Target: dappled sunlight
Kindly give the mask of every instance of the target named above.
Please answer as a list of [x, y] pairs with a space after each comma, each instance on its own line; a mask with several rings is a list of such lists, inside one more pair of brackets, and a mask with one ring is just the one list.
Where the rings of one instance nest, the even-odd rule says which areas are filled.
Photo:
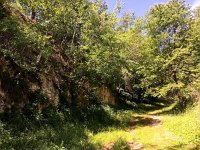
[[132, 134], [127, 131], [115, 129], [113, 131], [112, 129], [109, 131], [107, 131], [99, 133], [91, 138], [90, 141], [93, 144], [99, 144], [104, 145], [110, 143], [114, 143], [121, 139], [122, 140], [128, 142], [133, 140], [133, 138]]
[[[137, 13], [123, 12], [121, 1], [117, 1], [115, 9], [111, 12], [106, 0], [13, 0], [0, 0], [0, 150], [196, 150], [200, 149], [200, 42], [200, 7], [191, 8], [185, 0], [170, 0], [165, 3], [159, 3], [151, 6], [143, 17], [134, 16]], [[138, 10], [146, 10], [143, 5]], [[155, 3], [148, 1], [148, 5]], [[139, 4], [139, 0], [134, 2]], [[154, 0], [159, 2], [162, 0]]]
[[137, 128], [137, 127], [146, 126], [156, 126], [160, 124], [161, 120], [155, 117], [156, 116], [143, 115], [139, 115], [137, 116], [133, 116], [130, 121], [130, 123], [129, 121], [130, 126]]

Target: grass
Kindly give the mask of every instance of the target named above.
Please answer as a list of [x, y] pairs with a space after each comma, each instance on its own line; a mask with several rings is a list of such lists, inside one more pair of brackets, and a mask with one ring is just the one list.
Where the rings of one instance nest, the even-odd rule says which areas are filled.
[[133, 137], [131, 133], [127, 131], [121, 130], [113, 129], [113, 131], [107, 131], [99, 133], [95, 135], [90, 138], [90, 143], [94, 144], [94, 145], [98, 144], [103, 145], [105, 145], [109, 143], [115, 143], [119, 141], [120, 140], [125, 141], [123, 142], [128, 142], [133, 140]]
[[[184, 113], [180, 114], [166, 114], [174, 107], [174, 103], [168, 107], [163, 107], [165, 104], [159, 105], [144, 104], [129, 106], [112, 107], [107, 105], [98, 105], [100, 106], [93, 105], [87, 108], [82, 108], [78, 107], [68, 108], [61, 112], [53, 108], [49, 108], [38, 114], [28, 112], [28, 116], [25, 116], [23, 112], [17, 113], [13, 116], [2, 116], [0, 124], [0, 149], [5, 150], [16, 149], [25, 150], [29, 149], [40, 150], [56, 150], [60, 149], [71, 150], [98, 150], [107, 144], [113, 143], [113, 150], [124, 149], [130, 149], [127, 143], [131, 141], [136, 141], [142, 144], [144, 148], [148, 150], [167, 149], [171, 150], [174, 149], [198, 149], [198, 143], [200, 143], [200, 105], [197, 105], [189, 109]], [[150, 126], [155, 120], [145, 115], [146, 114], [159, 114], [161, 119], [160, 125], [156, 126]]]
[[161, 127], [143, 127], [145, 128], [140, 128], [136, 129], [135, 134], [136, 135], [135, 138], [138, 139], [139, 142], [145, 146], [145, 149], [151, 149], [149, 150], [160, 149], [167, 149], [167, 148], [175, 145], [179, 142], [176, 136], [173, 134], [167, 131], [165, 128]]
[[172, 132], [181, 137], [183, 145], [184, 144], [193, 144], [191, 143], [199, 144], [200, 142], [200, 105], [195, 106], [197, 107], [193, 107], [189, 109], [183, 114], [175, 116], [176, 115], [166, 116], [164, 122], [164, 126]]
[[[108, 142], [116, 142], [119, 138], [127, 141], [132, 138], [129, 133], [123, 130], [127, 125], [128, 120], [133, 112], [132, 110], [127, 110], [111, 107], [107, 105], [100, 105], [98, 106], [94, 105], [87, 108], [73, 107], [69, 108], [62, 112], [60, 112], [53, 108], [49, 108], [38, 114], [32, 113], [25, 116], [23, 112], [18, 112], [12, 116], [7, 115], [2, 117], [0, 124], [0, 138], [0, 147], [1, 150], [18, 149], [22, 150], [33, 149], [43, 150], [54, 149], [82, 149], [92, 149], [90, 150], [98, 149]], [[9, 120], [5, 119], [9, 117]]]
[[166, 114], [166, 110], [167, 112], [175, 106], [174, 103], [172, 106], [159, 110], [151, 112], [150, 114], [154, 114], [158, 113], [161, 117], [161, 125], [153, 127], [149, 126], [140, 127], [136, 128], [135, 133], [135, 138], [146, 147], [144, 148], [148, 150], [161, 149], [159, 150], [166, 149], [177, 149], [181, 150], [196, 149], [200, 149], [198, 145], [200, 142], [200, 105], [196, 105], [196, 106], [189, 109], [184, 113], [176, 115], [170, 114]]
[[131, 148], [127, 143], [127, 141], [122, 140], [124, 139], [119, 139], [119, 140], [115, 142], [112, 148], [112, 150], [131, 150]]

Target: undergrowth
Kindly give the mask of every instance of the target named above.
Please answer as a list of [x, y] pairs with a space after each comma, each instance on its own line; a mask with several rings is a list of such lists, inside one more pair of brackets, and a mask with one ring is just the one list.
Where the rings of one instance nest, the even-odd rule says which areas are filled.
[[[158, 112], [158, 105], [153, 106], [149, 104], [142, 104], [135, 107], [130, 108], [119, 106], [121, 107], [113, 107], [106, 105], [94, 105], [84, 108], [76, 106], [59, 111], [57, 108], [51, 107], [45, 109], [41, 112], [34, 111], [34, 109], [30, 109], [30, 107], [20, 111], [12, 110], [9, 112], [1, 114], [0, 129], [0, 150], [19, 150], [17, 149], [24, 150], [30, 149], [39, 150], [56, 150], [60, 149], [71, 150], [98, 150], [107, 144], [114, 143], [113, 150], [124, 149], [129, 149], [128, 142], [136, 140], [140, 143], [147, 149], [153, 149], [157, 148], [164, 149], [171, 148], [184, 149], [185, 145], [198, 145], [200, 142], [200, 105], [197, 105], [189, 109], [184, 113], [180, 114], [163, 114], [161, 113], [169, 110], [161, 106]], [[152, 111], [155, 115], [157, 113], [162, 116], [161, 122], [161, 126], [153, 127], [143, 124], [135, 124], [134, 135], [128, 130], [134, 125], [130, 125], [130, 120], [139, 114], [143, 113], [147, 114], [148, 113], [152, 114]], [[172, 107], [168, 108], [172, 110]]]
[[[1, 116], [0, 129], [0, 150], [15, 149], [25, 150], [30, 149], [38, 150], [53, 149], [85, 149], [90, 150], [99, 149], [105, 144], [109, 142], [116, 142], [119, 138], [123, 138], [129, 140], [130, 136], [128, 132], [125, 135], [123, 130], [127, 125], [128, 120], [133, 112], [132, 110], [122, 110], [106, 105], [93, 105], [86, 108], [77, 107], [67, 108], [63, 111], [59, 111], [55, 108], [51, 107], [47, 108], [40, 113], [32, 112], [25, 110], [14, 112], [6, 113]], [[105, 135], [110, 137], [102, 140]]]

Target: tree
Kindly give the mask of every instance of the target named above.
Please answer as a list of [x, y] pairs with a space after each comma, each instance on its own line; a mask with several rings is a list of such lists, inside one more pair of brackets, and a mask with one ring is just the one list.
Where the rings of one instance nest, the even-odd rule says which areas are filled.
[[113, 88], [117, 86], [121, 82], [122, 78], [121, 70], [125, 63], [124, 59], [121, 57], [120, 53], [123, 48], [123, 41], [117, 36], [120, 36], [119, 32], [115, 31], [117, 19], [115, 13], [109, 14], [107, 7], [104, 1], [96, 1], [90, 5], [89, 10], [89, 14], [87, 17], [87, 21], [83, 24], [82, 29], [80, 41], [81, 40], [79, 55], [80, 53], [83, 59], [79, 63], [80, 65], [78, 69], [78, 72], [88, 78], [94, 83], [101, 84], [99, 85], [105, 84]]
[[162, 97], [166, 99], [169, 98], [182, 100], [187, 94], [183, 91], [188, 91], [184, 89], [192, 82], [193, 76], [193, 68], [196, 64], [193, 58], [195, 51], [189, 48], [189, 43], [188, 39], [190, 34], [191, 26], [193, 22], [191, 12], [186, 4], [181, 0], [171, 0], [166, 4], [158, 4], [152, 7], [143, 20], [143, 23], [141, 27], [141, 33], [146, 39], [145, 44], [141, 50], [140, 55], [141, 56], [140, 65], [137, 72], [143, 76], [141, 83], [143, 87], [146, 87], [146, 95], [151, 95], [155, 97]]

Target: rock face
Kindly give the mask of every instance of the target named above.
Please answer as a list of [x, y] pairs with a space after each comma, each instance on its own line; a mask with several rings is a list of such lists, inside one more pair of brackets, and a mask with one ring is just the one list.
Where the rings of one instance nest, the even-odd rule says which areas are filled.
[[[41, 47], [37, 45], [39, 43], [29, 42], [35, 39], [29, 39], [29, 36], [25, 37], [28, 32], [24, 32], [23, 28], [25, 25], [29, 29], [29, 25], [33, 26], [35, 22], [33, 22], [21, 13], [14, 8], [0, 7], [0, 11], [5, 13], [2, 16], [0, 12], [0, 111], [1, 113], [6, 108], [10, 109], [13, 107], [20, 109], [26, 105], [32, 103], [34, 103], [39, 110], [49, 105], [58, 106], [61, 99], [70, 105], [75, 103], [82, 105], [90, 105], [89, 88], [88, 83], [79, 88], [79, 82], [71, 78], [70, 74], [71, 75], [74, 71], [75, 66], [69, 55], [62, 51], [58, 44], [54, 43], [54, 46], [49, 46], [50, 55], [48, 56], [43, 55], [42, 52]], [[107, 103], [114, 104], [116, 103], [115, 94], [114, 96], [113, 92], [106, 87], [101, 87], [96, 91], [97, 97]], [[37, 32], [30, 29], [30, 31], [34, 33]], [[1, 30], [1, 28], [5, 28], [5, 30]], [[3, 5], [0, 1], [0, 6]], [[23, 42], [19, 41], [23, 39]], [[66, 49], [68, 48], [66, 44]], [[46, 47], [42, 47], [45, 49]]]
[[7, 59], [2, 56], [0, 56], [0, 103], [1, 101], [0, 107], [0, 111], [4, 110], [6, 106], [6, 108], [10, 108], [14, 106], [14, 107], [21, 108], [28, 103], [32, 102], [37, 99], [39, 95], [44, 98], [48, 99], [49, 103], [53, 105], [57, 105], [58, 103], [59, 96], [58, 87], [56, 87], [54, 81], [47, 76], [44, 75], [39, 72], [38, 73], [25, 71], [21, 68], [8, 59]]
[[[5, 58], [1, 54], [0, 59], [0, 113], [6, 108], [16, 107], [20, 109], [24, 107], [26, 104], [36, 102], [39, 110], [46, 106], [51, 105], [56, 106], [59, 104], [61, 91], [66, 93], [64, 98], [66, 102], [70, 105], [74, 103], [81, 105], [90, 105], [90, 100], [87, 87], [88, 86], [84, 87], [74, 88], [70, 82], [67, 77], [67, 73], [62, 72], [61, 66], [59, 72], [53, 69], [48, 72], [38, 71], [39, 72], [31, 71], [25, 71], [16, 64], [10, 60]], [[95, 93], [98, 99], [104, 103], [115, 105], [117, 102], [116, 94], [106, 86], [96, 88]], [[61, 90], [63, 84], [66, 84], [66, 90]]]
[[[74, 103], [80, 105], [90, 105], [90, 100], [88, 92], [89, 86], [89, 85], [77, 88], [73, 88], [76, 86], [76, 82], [72, 84], [69, 78], [67, 72], [63, 71], [69, 69], [59, 62], [60, 59], [55, 59], [56, 54], [48, 59], [50, 63], [52, 58], [55, 62], [60, 65], [57, 67], [52, 67], [50, 66], [54, 64], [48, 63], [50, 68], [53, 68], [48, 71], [44, 70], [33, 71], [29, 71], [25, 70], [12, 60], [8, 57], [4, 57], [3, 55], [0, 55], [0, 113], [6, 108], [10, 108], [14, 107], [19, 108], [23, 108], [26, 104], [31, 103], [37, 103], [39, 110], [49, 105], [57, 106], [59, 104], [61, 92], [64, 92], [65, 94], [64, 100], [70, 105]], [[95, 93], [98, 99], [104, 103], [115, 105], [117, 102], [116, 94], [106, 86], [96, 87]], [[63, 85], [65, 85], [66, 89], [62, 89]]]
[[[57, 106], [59, 102], [60, 92], [60, 86], [66, 82], [67, 82], [71, 64], [67, 56], [58, 51], [53, 51], [53, 47], [50, 57], [45, 57], [42, 53], [42, 49], [34, 39], [28, 36], [28, 35], [24, 29], [34, 25], [34, 23], [24, 15], [20, 11], [15, 8], [4, 3], [0, 2], [0, 14], [3, 13], [3, 15], [0, 15], [0, 113], [6, 108], [10, 108], [14, 107], [19, 109], [30, 103], [34, 103], [38, 104], [38, 109], [43, 106], [47, 104]], [[34, 31], [30, 28], [30, 32], [36, 33]]]
[[95, 93], [96, 93], [98, 99], [102, 101], [104, 103], [114, 105], [116, 104], [118, 100], [117, 101], [117, 97], [116, 95], [112, 90], [105, 86], [103, 86], [98, 88], [97, 88]]

